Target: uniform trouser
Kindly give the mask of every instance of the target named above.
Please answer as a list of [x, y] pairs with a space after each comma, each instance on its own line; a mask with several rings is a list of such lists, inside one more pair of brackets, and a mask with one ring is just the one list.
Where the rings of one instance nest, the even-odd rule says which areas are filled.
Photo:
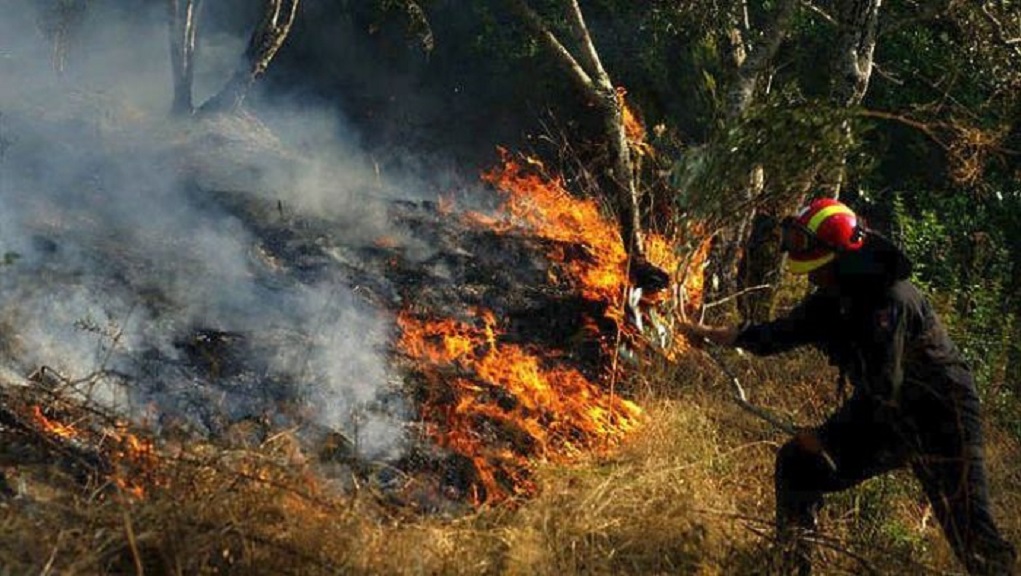
[[941, 395], [926, 395], [907, 409], [897, 412], [881, 409], [863, 395], [855, 395], [816, 431], [817, 443], [800, 436], [785, 444], [777, 454], [776, 475], [777, 521], [781, 536], [791, 533], [791, 529], [814, 529], [815, 512], [821, 507], [824, 493], [845, 490], [886, 471], [909, 466], [920, 483], [944, 532], [956, 555], [971, 574], [1013, 574], [1016, 555], [1012, 546], [1002, 538], [990, 513], [977, 398], [970, 384], [958, 385]]

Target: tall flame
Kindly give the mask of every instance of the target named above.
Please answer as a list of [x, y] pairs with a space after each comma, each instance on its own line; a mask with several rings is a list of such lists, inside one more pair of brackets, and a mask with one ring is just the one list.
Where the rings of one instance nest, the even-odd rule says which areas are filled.
[[478, 214], [471, 215], [481, 223], [491, 225], [498, 229], [508, 229], [516, 225], [526, 228], [538, 237], [568, 245], [581, 246], [585, 251], [585, 258], [568, 259], [561, 250], [549, 254], [550, 259], [564, 266], [585, 298], [610, 304], [609, 316], [618, 319], [624, 317], [620, 303], [622, 290], [627, 282], [627, 255], [617, 227], [601, 214], [599, 205], [592, 199], [582, 199], [572, 196], [565, 188], [562, 178], [545, 179], [505, 153], [503, 165], [483, 174], [483, 178], [504, 194], [502, 209], [510, 220], [501, 223]]
[[[609, 366], [594, 380], [538, 348], [505, 342], [494, 312], [484, 309], [471, 310], [471, 320], [424, 319], [406, 311], [397, 318], [401, 333], [398, 346], [414, 359], [426, 382], [420, 409], [427, 432], [440, 446], [468, 460], [474, 472], [468, 494], [478, 503], [497, 502], [536, 490], [529, 472], [533, 459], [560, 460], [584, 451], [611, 446], [641, 422], [641, 408], [616, 394], [611, 382], [617, 376]], [[465, 214], [468, 221], [501, 233], [519, 231], [548, 241], [548, 258], [561, 273], [551, 277], [552, 282], [565, 282], [587, 299], [600, 304], [621, 335], [632, 329], [624, 322], [629, 260], [616, 225], [603, 215], [595, 200], [576, 198], [566, 190], [562, 177], [546, 178], [541, 175], [541, 163], [531, 158], [515, 159], [503, 151], [503, 164], [481, 176], [503, 194], [500, 217], [474, 213]], [[648, 260], [674, 275], [681, 264], [669, 240], [654, 234], [648, 238]], [[701, 289], [687, 277], [681, 289]]]

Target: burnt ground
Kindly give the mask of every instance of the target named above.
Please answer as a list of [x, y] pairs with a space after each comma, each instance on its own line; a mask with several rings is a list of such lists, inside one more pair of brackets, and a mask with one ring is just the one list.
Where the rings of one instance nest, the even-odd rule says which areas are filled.
[[[87, 438], [69, 442], [42, 431], [29, 416], [32, 405], [64, 406], [47, 416], [93, 423], [98, 431], [110, 426], [118, 415], [80, 390], [101, 382], [129, 390], [133, 406], [146, 406], [158, 416], [137, 422], [139, 433], [151, 434], [157, 445], [167, 437], [257, 445], [281, 429], [297, 427], [309, 454], [314, 454], [328, 473], [355, 475], [394, 489], [385, 492], [402, 502], [401, 482], [410, 474], [426, 475], [440, 499], [416, 494], [414, 505], [430, 508], [462, 505], [476, 472], [466, 458], [435, 448], [416, 427], [416, 406], [427, 383], [412, 361], [394, 348], [383, 351], [390, 359], [389, 386], [376, 391], [372, 398], [359, 400], [358, 409], [402, 419], [406, 432], [399, 455], [377, 456], [359, 449], [356, 426], [331, 427], [308, 415], [316, 395], [290, 375], [274, 372], [269, 363], [277, 345], [301, 343], [309, 334], [253, 333], [195, 322], [186, 326], [173, 326], [173, 351], [153, 347], [132, 353], [130, 369], [103, 370], [76, 382], [50, 370], [49, 400], [37, 398], [39, 379], [5, 378], [4, 394], [21, 400], [6, 402], [0, 427], [7, 446], [45, 444], [25, 453], [35, 460], [54, 458], [72, 467], [83, 482], [106, 474], [115, 463]], [[240, 222], [253, 240], [249, 252], [251, 269], [262, 289], [269, 291], [334, 283], [349, 290], [359, 305], [393, 317], [400, 311], [424, 318], [454, 318], [471, 322], [477, 308], [492, 310], [505, 331], [500, 340], [549, 352], [549, 356], [595, 378], [602, 370], [606, 348], [590, 327], [597, 326], [606, 339], [617, 327], [603, 318], [606, 304], [584, 300], [569, 285], [550, 283], [549, 243], [522, 232], [500, 233], [477, 226], [427, 201], [388, 201], [387, 212], [399, 239], [382, 238], [368, 244], [350, 245], [333, 221], [292, 213], [285, 205], [236, 192], [194, 189], [201, 201]], [[142, 295], [148, 315], [159, 318], [168, 302], [156, 285], [132, 286]], [[124, 266], [121, 282], [133, 283], [129, 269], [138, 263], [125, 256], [122, 262], [109, 258], [110, 267]], [[515, 430], [487, 427], [496, 442], [516, 442]], [[561, 246], [565, 254], [586, 258], [579, 247]], [[6, 453], [4, 466], [18, 465], [18, 455]]]

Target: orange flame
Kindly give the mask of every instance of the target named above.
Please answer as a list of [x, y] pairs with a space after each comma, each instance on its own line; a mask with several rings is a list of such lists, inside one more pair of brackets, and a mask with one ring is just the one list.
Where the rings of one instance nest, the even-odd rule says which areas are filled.
[[154, 444], [129, 432], [126, 425], [118, 424], [113, 430], [104, 430], [98, 434], [86, 429], [79, 429], [73, 425], [64, 424], [46, 416], [40, 405], [33, 405], [31, 415], [33, 420], [43, 432], [60, 439], [89, 443], [98, 449], [102, 449], [114, 469], [108, 479], [130, 496], [140, 499], [145, 495], [144, 483], [159, 483], [155, 477], [154, 472], [158, 464], [158, 460]]
[[686, 313], [690, 314], [701, 308], [703, 301], [705, 276], [703, 272], [704, 267], [708, 260], [711, 243], [711, 237], [702, 241], [697, 247], [692, 255], [688, 265], [688, 273], [684, 276], [682, 289], [685, 296]]
[[503, 209], [512, 221], [502, 222], [472, 213], [474, 220], [498, 230], [511, 230], [515, 223], [526, 228], [537, 236], [564, 245], [581, 246], [584, 251], [582, 257], [569, 260], [562, 250], [557, 250], [549, 255], [553, 261], [563, 265], [585, 298], [611, 304], [610, 316], [618, 319], [624, 317], [619, 305], [621, 291], [627, 282], [626, 266], [627, 256], [618, 228], [603, 216], [595, 200], [575, 198], [566, 190], [562, 178], [548, 180], [535, 173], [504, 153], [504, 165], [483, 174], [483, 179], [505, 194]]
[[647, 132], [645, 127], [637, 115], [628, 103], [626, 99], [626, 89], [619, 87], [616, 90], [616, 94], [620, 108], [626, 139], [633, 154], [640, 158], [644, 156], [652, 156], [655, 152], [654, 148], [646, 141], [647, 136]]
[[645, 147], [646, 132], [645, 128], [634, 112], [626, 102], [626, 89], [619, 87], [616, 90], [616, 94], [622, 113], [622, 118], [625, 130], [625, 134], [628, 140], [633, 146], [640, 147]]
[[121, 470], [113, 474], [111, 479], [124, 491], [138, 499], [145, 497], [145, 485], [164, 485], [165, 481], [158, 472], [159, 460], [155, 444], [150, 440], [141, 438], [129, 432], [126, 425], [120, 423], [114, 431], [107, 431], [108, 436], [114, 441], [114, 446], [109, 452], [112, 462]]
[[[495, 318], [489, 310], [479, 310], [480, 325], [452, 320], [420, 320], [406, 313], [399, 315], [398, 323], [402, 331], [399, 346], [420, 361], [430, 384], [423, 410], [429, 433], [440, 445], [471, 460], [478, 477], [472, 487], [473, 497], [478, 503], [499, 501], [513, 495], [528, 495], [535, 489], [528, 477], [529, 457], [555, 459], [586, 449], [597, 448], [635, 426], [641, 413], [634, 403], [605, 392], [578, 371], [561, 366], [548, 367], [537, 354], [521, 346], [500, 342]], [[452, 383], [443, 383], [444, 371], [463, 374], [452, 378]]]
[[[398, 346], [414, 359], [427, 384], [421, 406], [426, 433], [442, 447], [470, 461], [475, 477], [470, 479], [470, 495], [476, 503], [496, 502], [533, 493], [536, 487], [530, 476], [532, 459], [562, 460], [583, 451], [611, 446], [640, 422], [641, 408], [573, 368], [532, 348], [503, 341], [493, 311], [473, 310], [474, 320], [422, 319], [406, 311], [397, 317], [401, 333]], [[604, 216], [595, 200], [575, 198], [566, 189], [562, 177], [545, 178], [541, 162], [531, 158], [515, 159], [502, 149], [503, 164], [481, 176], [503, 194], [502, 215], [495, 217], [472, 212], [465, 215], [470, 221], [500, 233], [520, 232], [547, 241], [551, 282], [567, 284], [587, 299], [605, 304], [605, 316], [615, 323], [620, 334], [627, 336], [632, 329], [624, 321], [624, 298], [628, 282], [628, 258], [615, 222]], [[647, 260], [676, 277], [682, 264], [670, 240], [652, 233], [647, 240]], [[688, 269], [698, 273], [685, 275], [680, 289], [688, 291], [688, 303], [701, 297], [701, 251], [689, 261]], [[599, 379], [613, 379], [612, 368], [606, 367]], [[595, 320], [585, 319], [588, 328], [598, 330]], [[612, 339], [603, 339], [606, 348]]]
[[77, 437], [78, 433], [74, 426], [64, 424], [51, 420], [44, 415], [40, 406], [36, 405], [32, 407], [32, 415], [37, 424], [46, 432], [54, 436], [66, 439], [73, 439]]

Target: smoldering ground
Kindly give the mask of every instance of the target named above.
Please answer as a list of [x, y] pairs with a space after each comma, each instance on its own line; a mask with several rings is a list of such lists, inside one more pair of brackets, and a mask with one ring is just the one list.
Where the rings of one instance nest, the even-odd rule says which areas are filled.
[[[366, 303], [351, 290], [352, 249], [382, 237], [401, 238], [384, 216], [387, 201], [427, 191], [414, 174], [391, 175], [358, 149], [357, 138], [334, 114], [304, 106], [261, 107], [259, 114], [169, 121], [171, 86], [164, 6], [128, 12], [109, 2], [92, 2], [73, 32], [62, 71], [55, 70], [53, 35], [45, 30], [46, 3], [3, 0], [0, 25], [0, 227], [0, 363], [23, 374], [46, 365], [68, 381], [89, 383], [89, 393], [129, 415], [159, 422], [181, 421], [207, 434], [241, 418], [261, 418], [283, 426], [308, 419], [352, 437], [361, 452], [370, 457], [394, 457], [402, 449], [407, 408], [385, 360], [393, 323], [387, 312]], [[211, 93], [217, 79], [227, 80], [246, 39], [227, 37], [203, 40], [195, 94]]]

